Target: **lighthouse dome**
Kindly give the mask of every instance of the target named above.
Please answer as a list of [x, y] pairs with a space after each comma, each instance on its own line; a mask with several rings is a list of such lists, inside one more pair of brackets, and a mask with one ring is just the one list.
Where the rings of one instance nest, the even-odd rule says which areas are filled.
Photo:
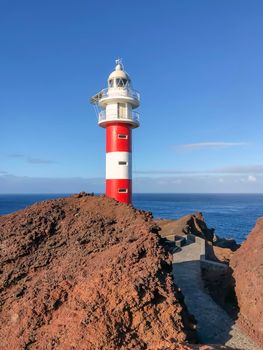
[[108, 79], [108, 83], [109, 87], [123, 87], [128, 86], [128, 85], [130, 82], [130, 78], [127, 72], [125, 72], [122, 64], [119, 59], [115, 62], [117, 63], [114, 71], [109, 75]]
[[116, 69], [109, 75], [108, 80], [115, 78], [123, 78], [129, 80], [130, 80], [129, 75], [122, 69]]

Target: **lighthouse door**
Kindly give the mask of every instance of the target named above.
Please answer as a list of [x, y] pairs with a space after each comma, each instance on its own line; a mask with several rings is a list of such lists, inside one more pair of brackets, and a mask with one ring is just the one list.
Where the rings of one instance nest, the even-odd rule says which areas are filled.
[[126, 104], [122, 103], [118, 103], [118, 118], [127, 118], [127, 108]]

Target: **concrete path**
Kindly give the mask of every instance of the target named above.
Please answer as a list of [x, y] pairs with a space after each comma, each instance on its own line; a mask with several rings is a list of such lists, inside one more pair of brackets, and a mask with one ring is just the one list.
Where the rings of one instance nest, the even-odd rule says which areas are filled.
[[180, 251], [174, 253], [173, 258], [173, 270], [174, 280], [176, 284], [181, 290], [185, 298], [185, 303], [190, 313], [194, 315], [198, 323], [197, 328], [198, 335], [201, 343], [206, 344], [216, 344], [227, 345], [244, 350], [263, 350], [253, 343], [252, 340], [242, 333], [240, 329], [234, 324], [234, 322], [223, 309], [214, 302], [204, 289], [201, 277], [200, 262], [200, 246], [196, 243], [189, 242], [187, 245], [182, 247]]

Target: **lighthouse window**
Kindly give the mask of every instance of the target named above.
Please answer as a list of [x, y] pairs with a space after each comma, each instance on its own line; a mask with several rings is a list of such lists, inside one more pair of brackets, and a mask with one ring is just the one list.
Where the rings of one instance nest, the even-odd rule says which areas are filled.
[[128, 193], [128, 189], [124, 188], [121, 188], [117, 190], [119, 191], [117, 192], [122, 193]]
[[125, 161], [119, 161], [119, 163], [118, 161], [119, 165], [125, 165], [129, 164]]
[[126, 104], [122, 103], [118, 103], [118, 118], [127, 118], [127, 109]]
[[118, 87], [122, 87], [123, 86], [122, 79], [118, 78], [116, 79], [116, 83]]
[[124, 134], [118, 134], [118, 138], [121, 139], [128, 139], [128, 135]]
[[117, 78], [116, 81], [116, 85], [119, 87], [125, 87], [127, 83], [127, 79]]
[[109, 81], [109, 87], [113, 87], [113, 79], [112, 79], [110, 80]]

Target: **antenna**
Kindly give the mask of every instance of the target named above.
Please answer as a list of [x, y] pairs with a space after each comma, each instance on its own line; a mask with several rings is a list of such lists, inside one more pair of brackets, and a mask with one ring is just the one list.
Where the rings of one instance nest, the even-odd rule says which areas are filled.
[[122, 70], [123, 68], [122, 58], [117, 58], [115, 61], [116, 65], [119, 65], [121, 68]]

